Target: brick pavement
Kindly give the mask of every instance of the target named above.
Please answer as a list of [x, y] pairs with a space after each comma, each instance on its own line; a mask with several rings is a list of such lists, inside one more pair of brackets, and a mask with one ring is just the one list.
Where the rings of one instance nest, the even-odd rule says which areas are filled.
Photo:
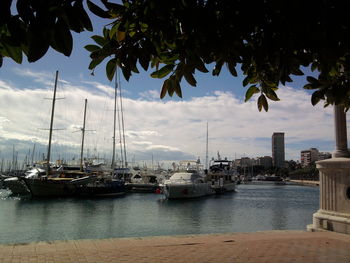
[[282, 231], [267, 231], [265, 232], [216, 234], [206, 235], [172, 236], [135, 238], [58, 241], [52, 242], [40, 242], [25, 244], [12, 244], [0, 245], [0, 263], [20, 263], [24, 262], [53, 263], [78, 262], [76, 263], [131, 262], [213, 262], [242, 262], [246, 263], [253, 262], [279, 262], [336, 263], [350, 263], [350, 236], [331, 232]]

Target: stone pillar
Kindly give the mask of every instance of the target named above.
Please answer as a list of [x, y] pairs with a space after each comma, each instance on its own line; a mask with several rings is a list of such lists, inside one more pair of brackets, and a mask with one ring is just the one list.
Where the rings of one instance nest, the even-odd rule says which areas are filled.
[[350, 157], [350, 154], [348, 150], [347, 139], [347, 131], [346, 118], [346, 114], [344, 111], [344, 107], [339, 105], [335, 105], [334, 108], [334, 117], [335, 134], [336, 148], [332, 155], [333, 158], [346, 157]]
[[350, 234], [350, 160], [350, 156], [347, 145], [346, 116], [343, 106], [334, 106], [335, 124], [335, 130], [336, 148], [331, 159], [320, 161], [316, 163], [316, 167], [319, 169], [320, 175], [320, 208], [317, 212], [313, 214], [313, 224], [308, 226], [308, 231], [333, 231], [343, 233]]

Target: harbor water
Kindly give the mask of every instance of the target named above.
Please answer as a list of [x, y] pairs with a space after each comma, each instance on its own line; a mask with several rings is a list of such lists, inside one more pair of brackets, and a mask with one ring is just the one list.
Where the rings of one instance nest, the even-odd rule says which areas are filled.
[[40, 241], [108, 238], [196, 234], [235, 232], [247, 232], [267, 230], [305, 230], [307, 224], [312, 224], [312, 214], [319, 209], [319, 187], [293, 185], [257, 184], [239, 184], [234, 192], [189, 200], [165, 200], [161, 194], [149, 194], [134, 193], [116, 198], [90, 199], [57, 198], [53, 199], [41, 199], [21, 198], [8, 196], [8, 191], [0, 189], [0, 243], [23, 243]]

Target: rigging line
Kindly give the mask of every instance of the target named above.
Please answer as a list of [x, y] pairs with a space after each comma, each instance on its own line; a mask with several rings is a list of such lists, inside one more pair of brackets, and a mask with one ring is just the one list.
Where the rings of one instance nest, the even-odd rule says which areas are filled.
[[[119, 103], [117, 98], [116, 100], [118, 112], [118, 120], [119, 136], [119, 140], [121, 155], [121, 164], [122, 168], [124, 168], [123, 151], [122, 139], [121, 128], [121, 120], [119, 108]], [[118, 67], [116, 70], [116, 85], [117, 97], [118, 95], [118, 88], [117, 75]]]
[[120, 77], [119, 75], [118, 82], [119, 80], [119, 85], [120, 89], [119, 90], [120, 98], [121, 110], [122, 126], [123, 137], [124, 151], [124, 155], [125, 167], [127, 167], [127, 163], [126, 150], [126, 142], [125, 137], [124, 120], [123, 108], [122, 99], [121, 86], [120, 81]]

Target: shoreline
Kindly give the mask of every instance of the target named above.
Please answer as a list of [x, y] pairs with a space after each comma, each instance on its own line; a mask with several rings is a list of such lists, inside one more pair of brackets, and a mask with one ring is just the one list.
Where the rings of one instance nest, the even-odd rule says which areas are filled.
[[244, 233], [205, 234], [197, 235], [163, 236], [135, 238], [90, 239], [40, 242], [35, 242], [23, 244], [0, 244], [0, 262], [101, 262], [249, 262], [340, 262], [350, 262], [350, 235], [341, 234], [332, 232], [311, 232], [296, 230], [275, 230]]
[[319, 181], [305, 180], [289, 180], [288, 182], [296, 183], [296, 184], [300, 185], [309, 186], [313, 186], [318, 187], [320, 183]]

